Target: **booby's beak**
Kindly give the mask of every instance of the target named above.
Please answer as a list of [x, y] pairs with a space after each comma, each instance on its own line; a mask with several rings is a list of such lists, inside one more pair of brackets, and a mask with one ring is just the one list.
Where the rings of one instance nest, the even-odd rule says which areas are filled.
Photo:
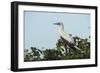
[[60, 25], [60, 23], [54, 23], [54, 25]]

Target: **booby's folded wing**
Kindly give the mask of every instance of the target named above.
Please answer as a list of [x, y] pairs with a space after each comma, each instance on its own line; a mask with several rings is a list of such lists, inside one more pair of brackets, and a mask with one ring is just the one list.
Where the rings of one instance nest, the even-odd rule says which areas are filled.
[[68, 34], [62, 31], [59, 31], [59, 35], [71, 44], [74, 44], [74, 39]]

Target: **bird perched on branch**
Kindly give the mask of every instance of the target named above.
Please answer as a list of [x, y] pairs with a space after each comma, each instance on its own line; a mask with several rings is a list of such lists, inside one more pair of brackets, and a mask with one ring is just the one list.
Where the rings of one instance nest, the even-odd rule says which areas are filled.
[[81, 49], [76, 46], [74, 40], [70, 34], [69, 36], [69, 34], [64, 32], [64, 24], [61, 22], [57, 22], [59, 23], [54, 23], [54, 24], [59, 26], [58, 31], [60, 38], [63, 42], [64, 44], [64, 46], [66, 49], [67, 50], [66, 46], [67, 47], [74, 48], [78, 50], [82, 53], [84, 52], [82, 51], [81, 50]]

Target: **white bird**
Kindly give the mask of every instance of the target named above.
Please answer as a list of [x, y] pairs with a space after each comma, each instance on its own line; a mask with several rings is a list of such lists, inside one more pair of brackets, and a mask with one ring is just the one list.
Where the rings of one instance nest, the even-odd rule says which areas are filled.
[[74, 40], [70, 34], [69, 36], [69, 34], [64, 32], [64, 26], [62, 22], [57, 22], [59, 23], [54, 23], [54, 24], [59, 26], [58, 32], [60, 36], [61, 40], [62, 38], [65, 43], [66, 41], [65, 48], [68, 44], [69, 47], [73, 47], [80, 51], [82, 52], [80, 53], [83, 53], [80, 48], [78, 48], [75, 44]]

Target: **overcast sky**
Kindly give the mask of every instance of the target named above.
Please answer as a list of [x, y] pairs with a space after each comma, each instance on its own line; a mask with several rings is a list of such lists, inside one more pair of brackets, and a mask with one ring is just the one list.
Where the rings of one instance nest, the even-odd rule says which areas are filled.
[[36, 47], [40, 49], [43, 48], [54, 48], [56, 46], [57, 38], [57, 26], [53, 25], [53, 23], [59, 22], [63, 22], [64, 26], [64, 30], [65, 32], [73, 35], [74, 36], [78, 36], [82, 38], [88, 38], [90, 30], [90, 14], [82, 14], [76, 13], [78, 14], [70, 13], [63, 13], [47, 12], [37, 12], [31, 11], [33, 12], [27, 11], [25, 11], [24, 14], [24, 36], [25, 34], [24, 41], [25, 49], [29, 49], [31, 47]]

